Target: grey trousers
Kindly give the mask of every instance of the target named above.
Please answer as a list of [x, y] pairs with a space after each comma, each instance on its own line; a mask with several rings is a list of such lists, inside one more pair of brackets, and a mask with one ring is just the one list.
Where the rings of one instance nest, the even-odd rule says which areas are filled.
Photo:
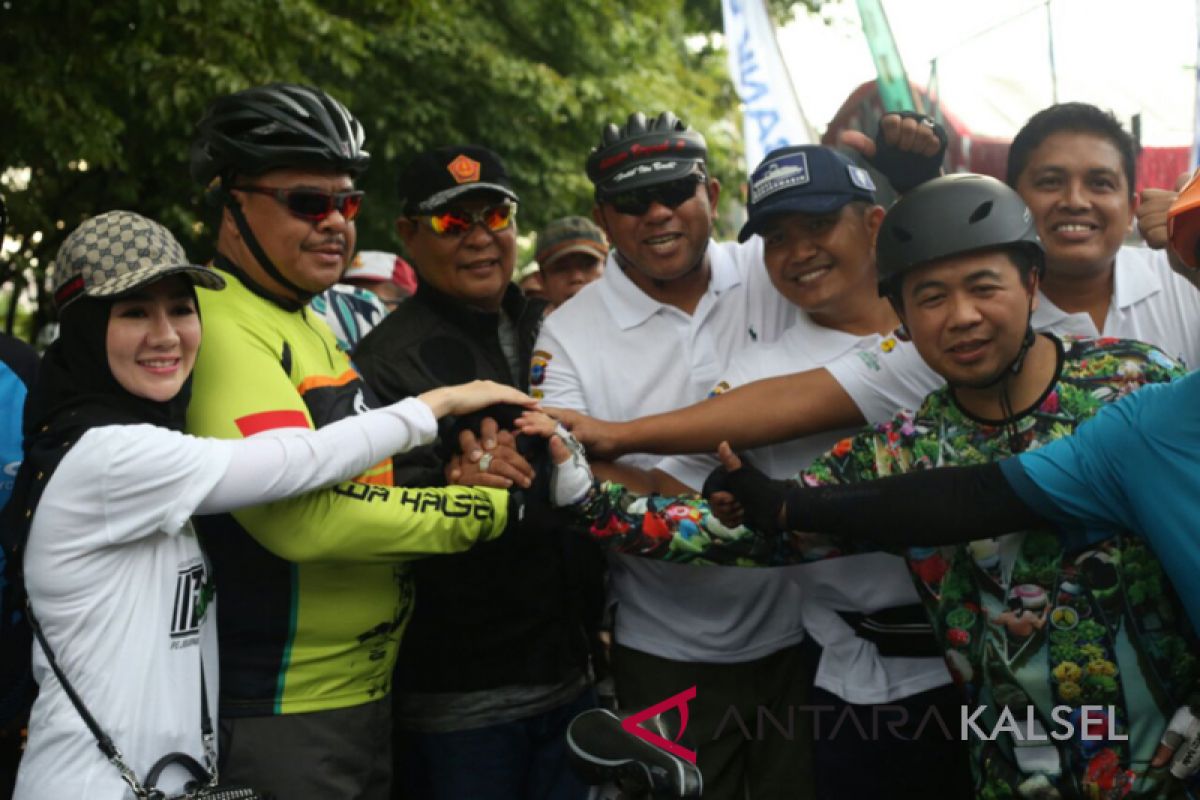
[[222, 782], [242, 783], [272, 795], [277, 800], [389, 800], [391, 779], [391, 697], [366, 704], [338, 710], [262, 717], [221, 718], [220, 723], [220, 772]]

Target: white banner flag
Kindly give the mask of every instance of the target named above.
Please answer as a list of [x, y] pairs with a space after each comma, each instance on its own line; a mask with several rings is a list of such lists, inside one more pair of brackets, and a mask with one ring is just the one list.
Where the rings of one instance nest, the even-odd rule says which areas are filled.
[[769, 151], [788, 145], [815, 144], [816, 138], [800, 108], [775, 37], [774, 29], [762, 0], [722, 0], [725, 39], [730, 73], [742, 103], [744, 112], [743, 136], [747, 170], [752, 171]]

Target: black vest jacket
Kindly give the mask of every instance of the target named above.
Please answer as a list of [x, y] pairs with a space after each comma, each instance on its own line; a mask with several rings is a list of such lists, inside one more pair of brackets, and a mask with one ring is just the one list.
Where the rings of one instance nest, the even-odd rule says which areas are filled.
[[[513, 521], [501, 537], [461, 554], [425, 558], [411, 562], [416, 584], [415, 610], [401, 645], [394, 681], [397, 691], [443, 692], [472, 691], [508, 685], [554, 684], [585, 665], [588, 651], [585, 631], [598, 616], [602, 601], [602, 559], [592, 543], [565, 531], [523, 531]], [[528, 369], [514, 376], [499, 342], [499, 315], [473, 310], [422, 283], [418, 291], [364, 338], [353, 355], [354, 364], [386, 403], [442, 386], [484, 378], [528, 390]], [[396, 485], [444, 486], [443, 465], [448, 453], [454, 420], [447, 418], [438, 427], [444, 440], [395, 458]], [[544, 301], [526, 299], [515, 286], [509, 286], [501, 305], [515, 328], [520, 364], [527, 368], [543, 316]]]

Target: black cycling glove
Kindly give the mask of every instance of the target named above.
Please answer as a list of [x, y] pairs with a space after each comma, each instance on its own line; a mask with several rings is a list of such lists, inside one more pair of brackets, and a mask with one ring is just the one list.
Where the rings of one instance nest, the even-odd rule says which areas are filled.
[[922, 183], [939, 176], [947, 147], [948, 139], [945, 131], [942, 126], [926, 115], [908, 111], [894, 112], [903, 119], [917, 119], [920, 124], [930, 127], [939, 139], [940, 145], [938, 152], [932, 156], [923, 156], [913, 152], [899, 150], [895, 145], [884, 143], [882, 120], [875, 136], [876, 153], [873, 158], [867, 159], [869, 164], [886, 178], [898, 193], [904, 194]]
[[790, 482], [772, 479], [753, 466], [744, 464], [741, 468], [730, 472], [722, 466], [711, 471], [702, 488], [702, 496], [707, 499], [720, 490], [733, 494], [744, 510], [744, 524], [753, 530], [768, 534], [778, 534], [780, 530], [780, 519]]

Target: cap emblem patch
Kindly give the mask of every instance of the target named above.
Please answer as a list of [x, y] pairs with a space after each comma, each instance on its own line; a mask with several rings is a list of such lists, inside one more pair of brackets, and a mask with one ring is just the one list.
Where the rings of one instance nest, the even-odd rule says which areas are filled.
[[793, 153], [767, 163], [753, 176], [750, 188], [750, 202], [757, 204], [770, 195], [780, 191], [808, 184], [811, 180], [806, 153]]
[[876, 187], [868, 171], [860, 167], [853, 165], [848, 165], [847, 168], [849, 178], [852, 184], [857, 187], [866, 191], [872, 192], [876, 191]]
[[458, 184], [479, 182], [481, 174], [481, 163], [465, 155], [461, 154], [447, 165], [447, 169]]

